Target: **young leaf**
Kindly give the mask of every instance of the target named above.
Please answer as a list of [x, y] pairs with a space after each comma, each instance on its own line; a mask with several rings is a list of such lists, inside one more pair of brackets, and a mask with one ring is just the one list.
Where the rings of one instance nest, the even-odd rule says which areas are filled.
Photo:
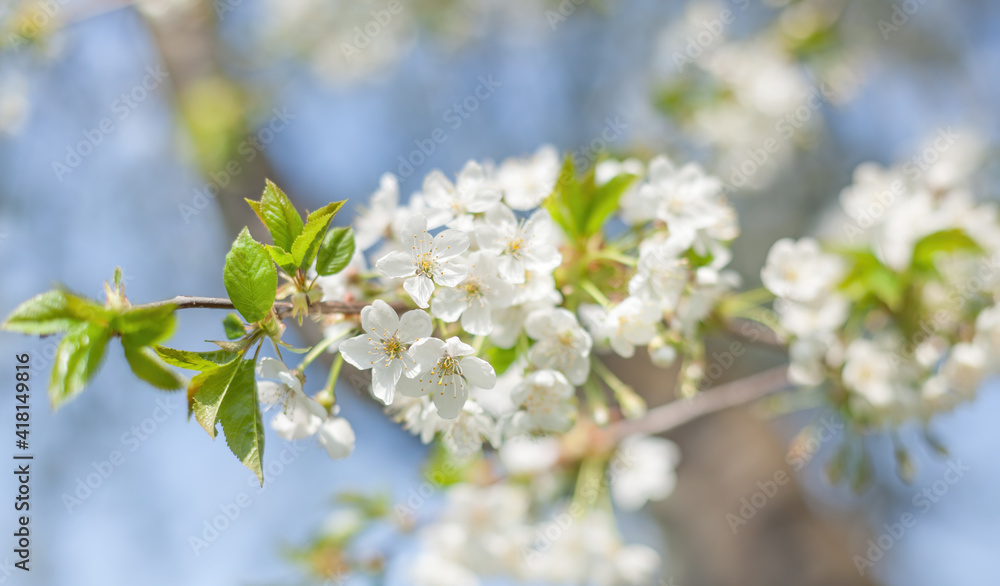
[[57, 408], [80, 392], [100, 367], [111, 332], [102, 325], [94, 323], [80, 323], [72, 328], [64, 337], [57, 349], [50, 384], [49, 393], [53, 408]]
[[309, 214], [307, 221], [301, 233], [292, 244], [291, 251], [295, 263], [299, 268], [308, 269], [315, 258], [319, 247], [333, 218], [345, 201], [331, 203]]
[[233, 304], [246, 321], [252, 323], [262, 320], [272, 308], [276, 296], [277, 280], [277, 272], [273, 262], [263, 245], [255, 241], [245, 227], [234, 243], [226, 258], [224, 270], [224, 281], [227, 292]]
[[157, 355], [166, 363], [179, 368], [202, 371], [212, 369], [230, 362], [235, 358], [236, 354], [221, 350], [209, 352], [196, 352], [181, 350], [157, 345], [154, 349]]
[[135, 347], [149, 346], [157, 344], [168, 339], [176, 327], [175, 308], [172, 304], [145, 308], [131, 309], [111, 320], [111, 327], [112, 331], [122, 335], [123, 342]]
[[265, 188], [260, 201], [246, 200], [270, 232], [275, 246], [286, 251], [290, 251], [292, 244], [302, 231], [303, 227], [303, 222], [300, 215], [284, 192], [269, 180], [266, 180]]
[[576, 177], [575, 168], [571, 157], [567, 156], [558, 178], [556, 185], [552, 193], [545, 201], [543, 205], [549, 212], [554, 221], [563, 228], [564, 232], [573, 239], [577, 239], [580, 235], [573, 208], [581, 206], [581, 189]]
[[263, 486], [262, 459], [264, 448], [264, 429], [261, 416], [254, 373], [254, 364], [252, 360], [244, 360], [224, 397], [219, 410], [219, 417], [227, 444], [240, 461], [248, 468], [254, 472]]
[[193, 411], [196, 418], [213, 439], [217, 431], [216, 427], [220, 422], [229, 447], [237, 457], [263, 481], [261, 462], [263, 453], [264, 433], [257, 395], [253, 360], [236, 359], [228, 363], [204, 372], [192, 379], [192, 385], [195, 389]]
[[104, 320], [108, 319], [110, 313], [102, 307], [91, 301], [81, 298], [61, 289], [56, 289], [38, 295], [22, 303], [7, 317], [2, 326], [6, 330], [29, 334], [46, 335], [67, 331], [83, 322], [93, 319]]
[[193, 412], [197, 420], [211, 437], [215, 437], [220, 408], [226, 393], [240, 372], [246, 370], [244, 363], [250, 362], [249, 373], [242, 373], [243, 379], [247, 376], [253, 377], [253, 368], [252, 361], [247, 361], [240, 359], [236, 359], [228, 363], [211, 368], [194, 377], [190, 385], [198, 390], [193, 397]]
[[349, 227], [339, 227], [329, 231], [319, 247], [316, 263], [316, 270], [319, 275], [327, 276], [339, 273], [349, 264], [355, 253], [355, 243], [353, 229]]
[[594, 191], [591, 208], [586, 221], [585, 234], [589, 236], [599, 232], [604, 223], [617, 209], [622, 196], [637, 177], [626, 173], [615, 177]]
[[247, 334], [246, 328], [242, 320], [238, 314], [234, 313], [229, 313], [223, 320], [223, 324], [227, 339], [230, 340], [235, 340], [241, 338]]
[[184, 381], [162, 361], [155, 354], [148, 346], [136, 346], [126, 343], [123, 338], [123, 347], [126, 359], [134, 374], [142, 380], [159, 389], [166, 390], [176, 390], [183, 386]]
[[501, 375], [509, 369], [516, 359], [518, 355], [518, 350], [516, 347], [508, 349], [501, 348], [494, 346], [490, 346], [483, 357], [486, 360], [493, 366], [497, 375]]
[[297, 272], [298, 267], [291, 253], [272, 245], [266, 245], [266, 248], [271, 257], [278, 266], [288, 274], [293, 275]]

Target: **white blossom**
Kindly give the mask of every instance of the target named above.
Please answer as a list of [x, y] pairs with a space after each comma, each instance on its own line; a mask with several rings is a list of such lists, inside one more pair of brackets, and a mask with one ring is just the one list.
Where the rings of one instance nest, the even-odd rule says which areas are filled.
[[387, 235], [392, 224], [398, 213], [399, 193], [398, 179], [392, 173], [385, 173], [380, 180], [380, 187], [370, 198], [366, 209], [359, 213], [354, 223], [355, 241], [358, 251], [365, 251]]
[[400, 318], [394, 309], [382, 300], [376, 300], [361, 311], [361, 325], [365, 333], [341, 343], [340, 350], [345, 360], [353, 366], [361, 370], [372, 369], [373, 394], [385, 404], [392, 404], [395, 386], [403, 375], [414, 376], [416, 372], [415, 363], [408, 350], [417, 340], [431, 335], [433, 328], [431, 319], [424, 310], [410, 310]]
[[429, 208], [428, 224], [431, 229], [444, 225], [467, 232], [473, 231], [473, 214], [484, 212], [501, 200], [501, 192], [487, 180], [483, 169], [477, 162], [469, 161], [458, 175], [453, 185], [441, 171], [434, 170], [425, 177], [422, 191], [425, 201]]
[[894, 380], [896, 376], [896, 361], [893, 356], [885, 352], [875, 343], [866, 339], [859, 338], [851, 342], [845, 350], [845, 363], [842, 374], [844, 384], [864, 398], [876, 408], [884, 407], [892, 403], [897, 396]]
[[540, 368], [547, 368], [561, 371], [572, 384], [581, 385], [587, 380], [590, 367], [590, 353], [593, 343], [591, 336], [582, 328], [574, 315], [566, 309], [554, 308], [537, 310], [527, 316], [524, 326], [525, 332], [537, 342], [531, 347], [529, 355], [531, 362]]
[[410, 248], [409, 252], [393, 251], [382, 258], [375, 264], [379, 271], [389, 278], [405, 278], [404, 287], [419, 307], [426, 308], [434, 288], [434, 283], [446, 287], [452, 287], [460, 283], [467, 275], [468, 267], [455, 260], [469, 248], [469, 238], [464, 232], [450, 229], [444, 231], [432, 238], [427, 231], [427, 221], [425, 216], [419, 214], [413, 216], [406, 224], [401, 235], [403, 245]]
[[474, 335], [489, 335], [493, 330], [493, 309], [508, 307], [513, 299], [513, 286], [497, 277], [495, 261], [490, 255], [482, 252], [475, 252], [470, 255], [468, 260], [469, 270], [468, 277], [454, 288], [439, 289], [431, 302], [431, 310], [434, 315], [450, 323], [455, 321], [461, 317], [462, 328], [467, 332]]
[[319, 428], [317, 434], [318, 441], [325, 449], [331, 459], [342, 459], [348, 457], [353, 451], [355, 443], [355, 434], [349, 422], [344, 418], [337, 416], [331, 416]]
[[517, 428], [529, 432], [541, 431], [556, 432], [565, 432], [571, 427], [576, 410], [573, 404], [574, 396], [574, 388], [560, 371], [543, 369], [529, 374], [512, 392], [512, 401], [523, 409], [514, 416], [513, 425]]
[[635, 297], [629, 297], [611, 309], [607, 314], [600, 326], [599, 330], [603, 337], [607, 337], [613, 350], [621, 357], [630, 358], [635, 355], [635, 345], [645, 345], [652, 341], [657, 332], [656, 324], [662, 320], [662, 313], [658, 306], [648, 301]]
[[282, 405], [282, 411], [272, 421], [272, 428], [284, 439], [291, 441], [311, 436], [318, 431], [326, 416], [326, 410], [320, 403], [303, 392], [302, 382], [282, 361], [271, 358], [263, 358], [258, 362], [256, 370], [259, 377], [273, 380], [263, 380], [258, 382], [258, 399], [267, 406]]
[[496, 373], [490, 364], [474, 356], [475, 350], [455, 336], [446, 341], [435, 338], [425, 338], [415, 343], [409, 350], [416, 363], [415, 374], [410, 378], [401, 379], [398, 386], [400, 393], [413, 397], [429, 395], [442, 418], [451, 419], [457, 417], [468, 398], [470, 384], [486, 389], [492, 389], [496, 382]]
[[968, 343], [959, 343], [952, 347], [950, 354], [942, 367], [941, 371], [948, 383], [949, 387], [965, 397], [974, 397], [986, 374], [988, 361], [987, 354], [981, 346]]
[[549, 272], [558, 267], [562, 257], [553, 242], [553, 226], [547, 211], [538, 209], [526, 220], [519, 220], [509, 208], [503, 205], [496, 205], [486, 212], [485, 223], [479, 225], [475, 232], [481, 250], [496, 257], [500, 277], [511, 284], [525, 283], [527, 271]]
[[765, 265], [761, 272], [761, 278], [765, 287], [779, 297], [802, 302], [812, 301], [833, 288], [843, 273], [843, 265], [838, 257], [822, 252], [817, 242], [810, 238], [803, 238], [796, 242], [787, 237], [774, 243], [767, 256]]
[[558, 153], [553, 147], [546, 145], [539, 148], [533, 156], [528, 159], [519, 159], [511, 158], [504, 161], [497, 172], [497, 181], [504, 193], [504, 201], [510, 208], [521, 211], [531, 210], [539, 206], [545, 198], [551, 194], [557, 182], [561, 167], [561, 163]]
[[623, 440], [611, 465], [611, 493], [616, 505], [625, 510], [632, 511], [638, 510], [650, 500], [655, 501], [664, 499], [672, 493], [676, 483], [676, 474], [675, 469], [680, 459], [680, 453], [676, 444], [663, 438], [634, 435]]

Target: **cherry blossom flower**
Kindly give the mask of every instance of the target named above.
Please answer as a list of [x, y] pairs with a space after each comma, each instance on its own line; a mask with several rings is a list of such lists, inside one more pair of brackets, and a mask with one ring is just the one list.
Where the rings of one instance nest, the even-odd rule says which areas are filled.
[[630, 358], [635, 355], [635, 345], [645, 345], [651, 342], [656, 335], [656, 324], [662, 320], [662, 313], [656, 305], [648, 301], [635, 297], [629, 297], [609, 311], [599, 327], [599, 331], [603, 337], [607, 337], [613, 350], [621, 357]]
[[401, 379], [398, 385], [399, 392], [410, 397], [430, 396], [441, 418], [450, 419], [457, 417], [468, 399], [470, 384], [486, 389], [492, 389], [496, 382], [496, 374], [492, 366], [483, 360], [471, 355], [476, 352], [470, 345], [463, 343], [458, 337], [451, 337], [447, 341], [436, 338], [425, 338], [413, 344], [409, 351], [416, 363], [416, 373], [409, 378]]
[[573, 405], [574, 388], [560, 371], [543, 369], [530, 374], [513, 390], [512, 399], [515, 404], [524, 408], [516, 414], [511, 422], [514, 428], [528, 432], [542, 431], [559, 432], [566, 432], [571, 425], [576, 411]]
[[838, 257], [822, 252], [817, 242], [810, 238], [803, 238], [796, 242], [787, 237], [774, 243], [767, 256], [765, 267], [761, 271], [761, 278], [765, 287], [777, 296], [803, 302], [808, 302], [816, 299], [825, 292], [831, 290], [842, 275], [843, 265]]
[[438, 290], [431, 303], [431, 310], [434, 315], [450, 323], [460, 318], [463, 330], [474, 335], [489, 335], [493, 330], [492, 308], [503, 308], [510, 305], [514, 291], [513, 286], [497, 277], [496, 266], [492, 257], [482, 252], [474, 252], [469, 257], [469, 274], [457, 287]]
[[540, 368], [548, 368], [561, 371], [572, 384], [581, 385], [586, 381], [590, 367], [590, 353], [593, 343], [592, 337], [580, 325], [577, 319], [570, 311], [560, 308], [534, 310], [525, 320], [524, 328], [529, 337], [536, 340], [529, 353], [530, 361]]
[[486, 212], [486, 222], [478, 226], [475, 231], [481, 250], [498, 257], [498, 268], [500, 277], [509, 283], [518, 284], [526, 282], [526, 271], [550, 272], [560, 265], [561, 256], [554, 243], [553, 226], [547, 211], [539, 210], [533, 213], [527, 220], [519, 221], [510, 208], [503, 205], [496, 205]]
[[461, 171], [453, 184], [438, 170], [431, 171], [424, 180], [422, 193], [429, 210], [428, 222], [431, 229], [444, 225], [467, 232], [473, 230], [473, 214], [484, 212], [501, 200], [501, 191], [488, 181], [482, 167], [474, 161], [469, 161]]
[[387, 235], [398, 213], [399, 197], [398, 179], [392, 173], [387, 173], [381, 176], [379, 189], [370, 198], [366, 209], [359, 213], [354, 223], [355, 240], [357, 251], [365, 251]]
[[676, 484], [676, 475], [675, 468], [680, 459], [680, 453], [676, 444], [663, 438], [635, 435], [625, 439], [619, 447], [618, 452], [612, 463], [612, 472], [611, 493], [616, 505], [627, 511], [637, 511], [648, 501], [662, 500], [671, 494]]
[[326, 450], [331, 459], [342, 459], [350, 456], [354, 449], [355, 441], [355, 434], [349, 422], [344, 418], [337, 416], [331, 416], [320, 427], [317, 433], [318, 441]]
[[561, 162], [557, 151], [549, 145], [543, 145], [528, 159], [511, 158], [504, 161], [497, 172], [497, 180], [504, 193], [504, 201], [510, 208], [521, 211], [530, 210], [539, 206], [543, 200], [551, 194], [557, 182], [561, 167]]
[[283, 409], [272, 421], [272, 428], [284, 439], [291, 441], [311, 436], [318, 431], [326, 416], [326, 410], [320, 403], [303, 392], [302, 382], [282, 361], [271, 358], [262, 358], [257, 365], [257, 373], [259, 377], [272, 380], [258, 381], [258, 399], [267, 406], [282, 405]]
[[461, 231], [449, 229], [432, 238], [427, 231], [427, 219], [423, 214], [413, 216], [405, 225], [401, 235], [402, 244], [411, 248], [409, 252], [396, 251], [388, 253], [375, 264], [378, 269], [386, 277], [406, 279], [403, 286], [420, 308], [427, 308], [435, 283], [445, 287], [455, 287], [468, 275], [468, 267], [455, 260], [468, 249], [470, 243], [468, 235]]
[[416, 373], [415, 363], [407, 349], [418, 340], [431, 335], [433, 328], [430, 316], [424, 310], [410, 310], [400, 318], [394, 309], [382, 300], [375, 300], [372, 305], [364, 308], [361, 313], [361, 323], [365, 333], [340, 343], [341, 354], [348, 363], [361, 370], [372, 369], [373, 394], [385, 404], [392, 404], [395, 386], [403, 375], [412, 376]]

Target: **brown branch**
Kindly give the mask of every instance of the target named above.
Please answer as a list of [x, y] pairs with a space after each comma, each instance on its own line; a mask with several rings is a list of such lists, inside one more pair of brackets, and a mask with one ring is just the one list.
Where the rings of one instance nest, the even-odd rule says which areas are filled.
[[787, 388], [787, 366], [781, 366], [764, 371], [748, 377], [727, 383], [702, 392], [689, 399], [678, 400], [650, 410], [641, 418], [616, 422], [605, 429], [605, 433], [616, 443], [628, 436], [636, 434], [659, 434], [673, 429], [706, 415], [749, 403]]
[[743, 318], [732, 318], [725, 322], [725, 331], [732, 335], [754, 343], [758, 343], [766, 347], [770, 347], [776, 349], [786, 349], [787, 345], [772, 328], [761, 322], [755, 320]]
[[[150, 308], [168, 305], [172, 305], [179, 309], [201, 308], [234, 310], [235, 307], [230, 299], [222, 298], [187, 296], [177, 296], [171, 299], [135, 306], [137, 308]], [[369, 303], [327, 301], [310, 305], [310, 314], [316, 315], [341, 314], [356, 315]], [[292, 302], [275, 302], [274, 306], [278, 313], [278, 317], [283, 319], [292, 312]], [[398, 310], [405, 309], [401, 304], [389, 304]]]

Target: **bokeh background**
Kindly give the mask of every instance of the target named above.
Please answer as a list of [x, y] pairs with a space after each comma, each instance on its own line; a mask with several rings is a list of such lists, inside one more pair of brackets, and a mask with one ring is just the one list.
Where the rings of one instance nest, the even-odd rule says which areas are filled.
[[[123, 267], [129, 298], [138, 303], [182, 294], [225, 295], [221, 277], [224, 254], [240, 226], [258, 227], [241, 198], [257, 196], [269, 176], [307, 210], [341, 198], [362, 206], [384, 172], [398, 173], [407, 195], [432, 168], [455, 174], [468, 159], [504, 159], [549, 144], [593, 162], [599, 154], [621, 156], [666, 153], [678, 161], [697, 160], [733, 186], [729, 196], [742, 215], [735, 264], [750, 286], [773, 240], [825, 230], [823, 219], [860, 161], [906, 162], [940, 131], [957, 132], [956, 161], [975, 159], [980, 197], [995, 198], [1000, 92], [1000, 4], [986, 0], [847, 0], [668, 2], [649, 0], [400, 0], [391, 14], [388, 2], [325, 0], [47, 0], [0, 3], [0, 310], [6, 315], [16, 304], [58, 282], [97, 298], [117, 265]], [[404, 497], [419, 483], [425, 447], [385, 418], [365, 396], [342, 389], [340, 401], [358, 436], [354, 456], [335, 463], [315, 444], [290, 445], [270, 434], [263, 491], [222, 445], [185, 420], [183, 400], [137, 383], [115, 351], [86, 393], [53, 414], [42, 390], [56, 341], [0, 335], [0, 352], [13, 380], [13, 354], [29, 352], [37, 374], [32, 415], [32, 569], [29, 578], [13, 568], [12, 538], [0, 539], [0, 584], [300, 584], [306, 580], [284, 552], [308, 540], [326, 520], [333, 495], [344, 490]], [[995, 584], [1000, 571], [997, 500], [1000, 397], [989, 383], [978, 400], [936, 420], [937, 435], [969, 470], [863, 578], [851, 558], [866, 553], [867, 541], [913, 508], [912, 495], [942, 478], [948, 460], [916, 449], [918, 473], [910, 486], [897, 480], [889, 437], [870, 437], [870, 447], [883, 456], [874, 486], [861, 496], [823, 481], [822, 467], [834, 445], [824, 445], [782, 497], [770, 502], [747, 531], [732, 535], [724, 516], [783, 466], [789, 440], [816, 415], [733, 412], [672, 433], [685, 453], [678, 492], [649, 516], [627, 520], [626, 529], [665, 553], [664, 584]], [[175, 346], [195, 348], [222, 335], [219, 312], [195, 310], [182, 314]], [[244, 497], [251, 504], [207, 547], [194, 552], [189, 537], [203, 537], [205, 521]], [[781, 147], [744, 184], [735, 171], [772, 135]], [[13, 384], [0, 385], [0, 436], [13, 435]], [[401, 542], [399, 567], [389, 567], [389, 584], [405, 584], [406, 544]], [[777, 121], [798, 113], [801, 127], [784, 139]], [[117, 450], [122, 463], [86, 488]], [[746, 373], [776, 359], [764, 354], [740, 368]], [[2, 499], [13, 499], [13, 477], [3, 474]], [[0, 527], [14, 527], [14, 512], [4, 504]]]

